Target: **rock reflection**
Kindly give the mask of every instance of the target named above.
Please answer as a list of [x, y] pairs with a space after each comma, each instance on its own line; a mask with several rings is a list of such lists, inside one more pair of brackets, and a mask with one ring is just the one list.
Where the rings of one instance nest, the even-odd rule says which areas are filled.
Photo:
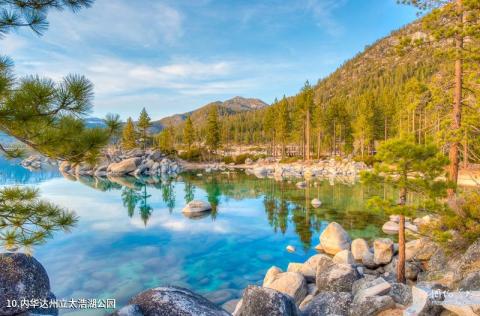
[[[275, 233], [285, 234], [289, 226], [293, 229], [306, 249], [312, 247], [312, 239], [315, 233], [319, 233], [326, 224], [331, 221], [336, 221], [351, 232], [352, 237], [372, 238], [381, 234], [379, 228], [383, 220], [383, 216], [365, 211], [365, 202], [377, 189], [366, 187], [351, 180], [340, 179], [308, 180], [303, 188], [295, 187], [295, 181], [280, 181], [268, 177], [261, 179], [253, 175], [249, 175], [241, 172], [231, 172], [227, 173], [213, 173], [200, 177], [193, 173], [184, 173], [176, 177], [140, 177], [76, 178], [80, 182], [99, 191], [121, 190], [121, 199], [129, 217], [134, 217], [137, 212], [146, 227], [154, 210], [149, 203], [149, 190], [159, 190], [164, 204], [171, 214], [178, 207], [184, 207], [176, 204], [176, 194], [182, 192], [175, 189], [176, 185], [183, 186], [183, 199], [185, 204], [201, 196], [194, 196], [200, 192], [204, 192], [206, 200], [211, 204], [212, 210], [198, 216], [186, 216], [190, 219], [197, 220], [209, 217], [214, 221], [219, 216], [223, 199], [263, 199], [263, 203], [268, 222]], [[319, 199], [323, 203], [317, 208], [311, 206], [311, 198]], [[392, 190], [383, 187], [379, 189], [389, 194], [393, 194]]]

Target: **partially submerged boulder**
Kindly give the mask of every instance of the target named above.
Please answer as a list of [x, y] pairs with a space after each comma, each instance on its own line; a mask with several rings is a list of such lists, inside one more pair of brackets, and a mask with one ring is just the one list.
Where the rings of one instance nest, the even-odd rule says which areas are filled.
[[116, 163], [113, 163], [108, 166], [108, 173], [115, 175], [124, 175], [135, 171], [140, 164], [141, 164], [142, 160], [143, 159], [135, 157], [133, 158], [129, 158]]
[[227, 316], [230, 314], [205, 298], [184, 288], [172, 286], [168, 286], [166, 287], [160, 287], [147, 290], [137, 295], [130, 300], [129, 304], [139, 306], [144, 316], [173, 315], [195, 316], [199, 315], [212, 316]]
[[273, 289], [255, 286], [250, 285], [246, 288], [243, 294], [242, 300], [237, 307], [233, 315], [238, 316], [268, 315], [271, 316], [299, 316], [300, 313], [292, 298]]
[[331, 222], [325, 229], [320, 236], [320, 242], [324, 252], [333, 255], [343, 250], [350, 250], [350, 246], [351, 240], [347, 232], [343, 228], [342, 226], [335, 222]]
[[198, 214], [209, 211], [213, 208], [212, 207], [209, 202], [198, 200], [194, 200], [190, 202], [183, 208], [182, 212], [185, 213], [194, 214]]

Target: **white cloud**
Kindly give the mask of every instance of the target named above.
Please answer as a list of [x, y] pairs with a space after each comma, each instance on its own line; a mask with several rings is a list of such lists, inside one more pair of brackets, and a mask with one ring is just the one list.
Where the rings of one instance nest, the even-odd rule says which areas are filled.
[[337, 22], [334, 17], [334, 11], [339, 8], [346, 4], [347, 0], [306, 0], [305, 4], [306, 10], [311, 10], [314, 17], [318, 26], [325, 30], [328, 34], [333, 35], [337, 35], [343, 32], [343, 26]]
[[10, 34], [4, 38], [0, 39], [2, 45], [1, 49], [0, 54], [11, 55], [17, 52], [21, 49], [25, 47], [26, 44], [24, 39], [14, 34]]
[[65, 43], [68, 47], [73, 41], [83, 45], [88, 42], [106, 41], [120, 45], [130, 46], [140, 45], [146, 47], [159, 44], [173, 45], [183, 36], [183, 17], [180, 11], [171, 6], [155, 1], [143, 1], [137, 5], [127, 0], [97, 0], [89, 10], [83, 10], [76, 14], [66, 12], [52, 13], [50, 17], [50, 29], [44, 38], [56, 43]]

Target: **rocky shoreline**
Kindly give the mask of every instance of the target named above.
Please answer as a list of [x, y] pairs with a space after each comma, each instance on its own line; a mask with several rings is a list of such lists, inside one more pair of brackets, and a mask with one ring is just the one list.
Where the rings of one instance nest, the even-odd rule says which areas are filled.
[[262, 286], [250, 285], [243, 292], [242, 299], [228, 302], [223, 305], [224, 309], [214, 306], [203, 298], [188, 290], [175, 287], [161, 287], [145, 291], [134, 297], [128, 305], [115, 312], [113, 315], [164, 315], [163, 311], [169, 311], [165, 315], [218, 315], [255, 316], [260, 315], [303, 316], [342, 315], [348, 316], [393, 315], [458, 315], [463, 316], [480, 314], [480, 239], [456, 260], [449, 259], [441, 248], [427, 238], [413, 239], [406, 244], [406, 270], [407, 284], [396, 282], [397, 247], [390, 238], [379, 238], [374, 240], [371, 246], [363, 239], [351, 240], [348, 234], [339, 224], [331, 222], [320, 236], [320, 242], [318, 248], [322, 252], [311, 257], [303, 263], [291, 262], [285, 271], [273, 265], [266, 273]]
[[[127, 305], [113, 312], [116, 316], [136, 316], [177, 315], [182, 316], [211, 315], [258, 316], [262, 315], [301, 316], [342, 315], [348, 316], [393, 315], [463, 316], [480, 315], [480, 239], [470, 246], [465, 253], [455, 256], [447, 256], [443, 249], [425, 237], [414, 239], [406, 243], [406, 284], [396, 282], [397, 246], [390, 238], [377, 238], [370, 244], [364, 239], [351, 239], [347, 232], [337, 223], [331, 222], [321, 234], [316, 249], [320, 252], [303, 262], [291, 262], [285, 271], [275, 265], [268, 269], [261, 285], [249, 285], [239, 300], [232, 300], [219, 307], [207, 299], [187, 289], [174, 286], [163, 286], [147, 290], [132, 297]], [[9, 309], [4, 307], [8, 300], [23, 299], [49, 299], [54, 298], [45, 269], [32, 257], [23, 254], [2, 253], [0, 257], [2, 272], [0, 276], [0, 315], [15, 315], [30, 310], [25, 308]], [[47, 315], [57, 315], [55, 311], [48, 311]]]

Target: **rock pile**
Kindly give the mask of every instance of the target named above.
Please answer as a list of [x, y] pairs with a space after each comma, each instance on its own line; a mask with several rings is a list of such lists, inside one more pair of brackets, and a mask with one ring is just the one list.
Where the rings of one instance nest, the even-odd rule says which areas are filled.
[[78, 176], [90, 176], [103, 177], [108, 175], [115, 176], [123, 176], [127, 175], [140, 176], [169, 175], [174, 176], [182, 169], [176, 161], [169, 159], [158, 150], [149, 150], [145, 151], [138, 149], [134, 149], [126, 152], [119, 151], [106, 154], [104, 159], [95, 165], [87, 164], [89, 163], [73, 164], [65, 161], [59, 164], [59, 168], [62, 173]]
[[35, 170], [41, 169], [45, 167], [49, 167], [56, 166], [57, 162], [44, 156], [40, 155], [31, 155], [23, 160], [21, 163], [22, 166], [28, 169]]
[[354, 177], [358, 175], [360, 171], [369, 169], [363, 162], [356, 162], [348, 159], [338, 160], [332, 159], [330, 160], [325, 160], [310, 164], [297, 163], [287, 164], [273, 163], [269, 161], [257, 161], [254, 165], [253, 163], [247, 164], [250, 167], [249, 172], [260, 178], [269, 177], [273, 177], [277, 179], [294, 178], [303, 178], [308, 179], [320, 177], [341, 176], [347, 176]]
[[[271, 315], [299, 315], [306, 316], [329, 315], [367, 316], [374, 315], [441, 315], [480, 315], [480, 240], [473, 244], [455, 265], [456, 271], [450, 272], [457, 276], [456, 284], [447, 288], [433, 282], [419, 282], [430, 274], [428, 269], [440, 256], [438, 246], [426, 238], [409, 241], [406, 245], [406, 270], [407, 284], [396, 283], [397, 247], [389, 238], [379, 238], [374, 240], [371, 246], [363, 239], [351, 240], [347, 232], [338, 224], [333, 222], [329, 224], [320, 237], [320, 244], [316, 247], [326, 253], [313, 256], [303, 263], [290, 263], [286, 272], [274, 266], [267, 271], [262, 287], [248, 286], [233, 315], [252, 315], [245, 311], [264, 311]], [[439, 288], [450, 289], [451, 297], [442, 301], [434, 302], [434, 290]], [[458, 291], [466, 289], [472, 291], [466, 300], [466, 294]]]

